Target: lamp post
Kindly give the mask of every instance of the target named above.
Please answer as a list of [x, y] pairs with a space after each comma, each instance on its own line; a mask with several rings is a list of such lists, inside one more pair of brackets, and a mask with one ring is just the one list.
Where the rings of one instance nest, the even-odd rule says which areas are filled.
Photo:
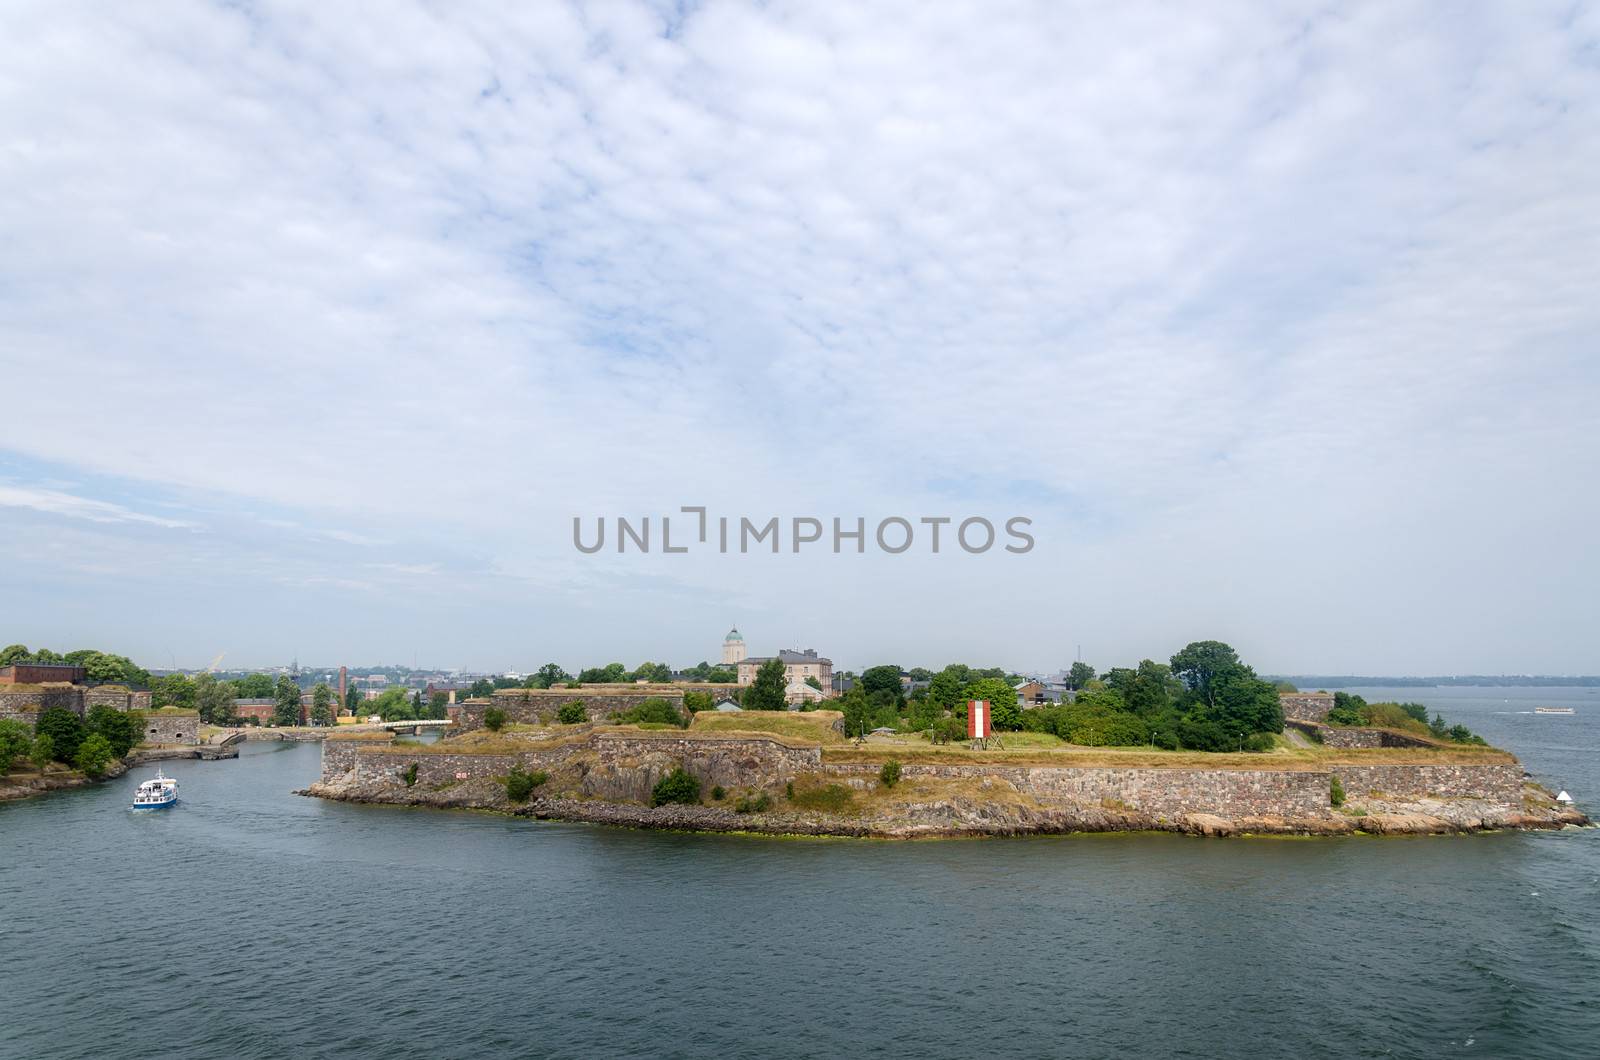
[[1239, 742], [1238, 749], [1241, 754], [1242, 752], [1242, 734], [1236, 733]]

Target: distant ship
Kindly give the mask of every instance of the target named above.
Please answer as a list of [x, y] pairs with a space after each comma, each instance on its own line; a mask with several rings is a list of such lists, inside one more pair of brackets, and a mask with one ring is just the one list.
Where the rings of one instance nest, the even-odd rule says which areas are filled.
[[1570, 707], [1535, 707], [1534, 714], [1565, 715], [1575, 715], [1575, 709]]
[[178, 796], [178, 782], [171, 778], [166, 778], [158, 768], [157, 778], [142, 782], [136, 791], [133, 801], [132, 809], [158, 809], [168, 807], [176, 803]]

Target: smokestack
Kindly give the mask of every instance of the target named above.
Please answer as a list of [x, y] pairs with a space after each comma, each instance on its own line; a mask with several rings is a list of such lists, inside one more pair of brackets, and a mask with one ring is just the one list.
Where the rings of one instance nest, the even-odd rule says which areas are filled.
[[339, 698], [337, 708], [334, 713], [336, 717], [344, 708], [347, 702], [347, 667], [342, 665], [339, 671], [339, 687], [338, 694]]

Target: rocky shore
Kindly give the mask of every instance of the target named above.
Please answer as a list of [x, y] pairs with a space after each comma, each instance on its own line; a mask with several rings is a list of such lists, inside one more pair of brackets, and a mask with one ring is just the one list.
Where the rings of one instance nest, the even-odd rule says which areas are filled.
[[1553, 829], [1590, 824], [1584, 814], [1555, 806], [1544, 791], [1531, 784], [1523, 813], [1510, 813], [1474, 800], [1420, 800], [1402, 803], [1385, 802], [1317, 816], [1254, 816], [1231, 818], [1201, 812], [1165, 816], [1102, 806], [1046, 807], [953, 794], [839, 814], [793, 810], [745, 813], [720, 805], [667, 805], [658, 807], [560, 795], [534, 797], [521, 804], [510, 801], [500, 783], [480, 777], [438, 790], [383, 781], [319, 782], [295, 794], [346, 802], [486, 811], [545, 820], [580, 822], [646, 829], [894, 839], [1015, 836], [1096, 832], [1162, 831], [1209, 837], [1256, 835], [1402, 835], [1464, 833], [1516, 829]]

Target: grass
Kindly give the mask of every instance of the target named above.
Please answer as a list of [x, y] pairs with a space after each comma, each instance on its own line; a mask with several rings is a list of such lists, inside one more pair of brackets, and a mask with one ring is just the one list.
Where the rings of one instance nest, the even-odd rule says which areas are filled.
[[845, 738], [831, 726], [842, 719], [843, 715], [836, 711], [819, 710], [811, 712], [760, 712], [754, 711], [726, 712], [704, 711], [695, 713], [688, 731], [692, 734], [711, 733], [762, 733], [804, 740], [812, 744], [844, 744]]
[[198, 711], [194, 709], [171, 706], [147, 710], [143, 712], [146, 716], [198, 716]]

